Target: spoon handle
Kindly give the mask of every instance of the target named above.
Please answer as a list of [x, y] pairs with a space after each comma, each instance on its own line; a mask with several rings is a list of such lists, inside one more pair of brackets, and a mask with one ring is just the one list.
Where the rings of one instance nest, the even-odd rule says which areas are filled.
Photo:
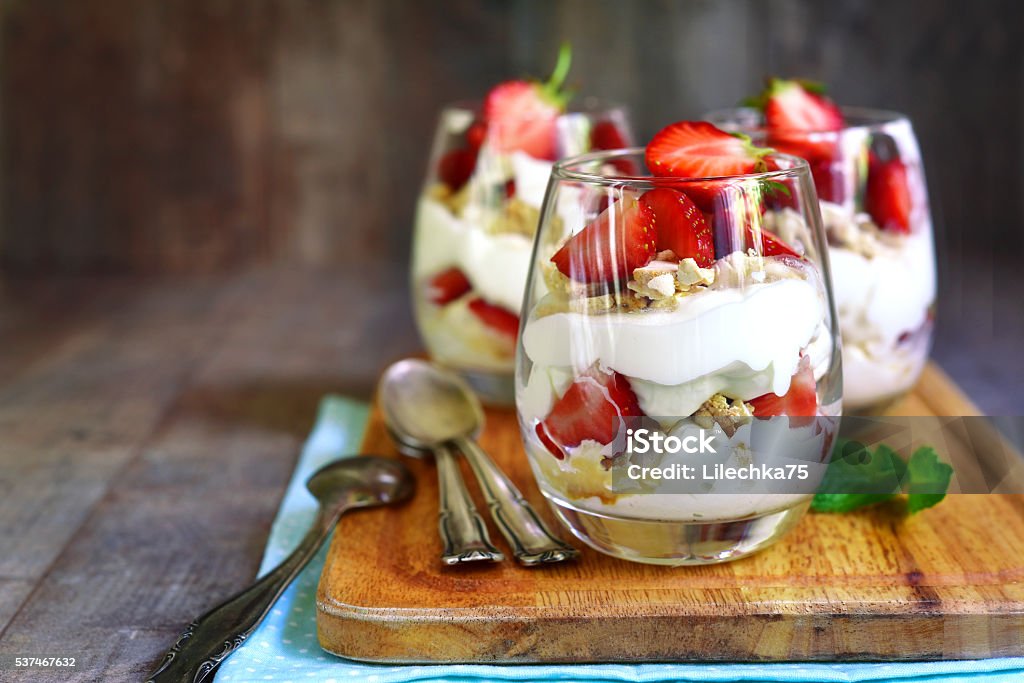
[[241, 646], [257, 627], [285, 588], [311, 559], [327, 537], [339, 515], [321, 510], [315, 523], [292, 553], [280, 564], [249, 587], [194, 620], [165, 655], [161, 663], [149, 677], [146, 683], [199, 683], [211, 675], [228, 656]]
[[439, 529], [444, 546], [442, 561], [446, 566], [478, 561], [501, 562], [505, 557], [491, 542], [484, 522], [471, 499], [454, 454], [447, 445], [443, 444], [433, 449], [438, 473], [440, 498]]
[[525, 566], [536, 566], [542, 564], [559, 562], [576, 558], [580, 552], [555, 536], [509, 478], [504, 474], [476, 441], [467, 437], [461, 437], [454, 442], [468, 460], [478, 480], [494, 521], [511, 546], [516, 559]]

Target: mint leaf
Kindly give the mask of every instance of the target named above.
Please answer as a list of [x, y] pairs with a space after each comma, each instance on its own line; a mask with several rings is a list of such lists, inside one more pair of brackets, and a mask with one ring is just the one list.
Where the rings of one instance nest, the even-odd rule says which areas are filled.
[[816, 512], [843, 513], [889, 500], [904, 490], [908, 495], [907, 511], [911, 514], [935, 505], [945, 497], [954, 468], [940, 460], [934, 448], [928, 446], [918, 447], [907, 464], [893, 449], [883, 444], [877, 445], [873, 451], [857, 441], [838, 439], [832, 460], [810, 508]]
[[909, 479], [908, 492], [908, 511], [912, 514], [936, 505], [945, 497], [953, 472], [952, 466], [940, 461], [937, 452], [931, 446], [924, 446], [916, 450], [911, 456], [908, 467]]
[[906, 470], [906, 465], [895, 451], [881, 444], [872, 452], [860, 442], [838, 439], [831, 462], [811, 506], [813, 510], [823, 512], [846, 512], [890, 499], [900, 490], [901, 481]]

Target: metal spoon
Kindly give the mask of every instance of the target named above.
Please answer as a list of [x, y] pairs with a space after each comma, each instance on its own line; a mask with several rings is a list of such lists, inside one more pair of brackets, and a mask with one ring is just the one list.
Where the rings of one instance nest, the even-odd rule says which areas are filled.
[[446, 441], [435, 437], [436, 429], [446, 430], [445, 423], [449, 416], [434, 410], [436, 397], [431, 386], [420, 381], [414, 367], [422, 361], [405, 360], [394, 364], [387, 369], [380, 380], [378, 394], [388, 432], [397, 443], [399, 451], [409, 456], [421, 458], [432, 452], [437, 466], [439, 486], [439, 532], [443, 543], [442, 562], [448, 566], [472, 562], [501, 562], [505, 555], [491, 543], [485, 523], [478, 512], [467, 489], [454, 452]]
[[231, 654], [242, 645], [263, 619], [279, 596], [315, 554], [334, 528], [341, 515], [350, 509], [400, 502], [410, 498], [414, 488], [412, 476], [402, 462], [376, 456], [361, 456], [341, 459], [322, 467], [307, 480], [307, 487], [320, 504], [317, 518], [295, 550], [280, 564], [248, 588], [194, 620], [165, 655], [161, 663], [149, 677], [146, 683], [198, 683], [204, 680]]
[[479, 482], [494, 521], [511, 546], [516, 559], [525, 567], [577, 558], [579, 552], [553, 535], [516, 487], [475, 441], [473, 437], [482, 428], [484, 417], [479, 401], [462, 379], [453, 373], [421, 360], [410, 359], [394, 364], [386, 373], [388, 392], [382, 386], [381, 397], [394, 432], [394, 436], [408, 448], [446, 451], [452, 445], [466, 456]]

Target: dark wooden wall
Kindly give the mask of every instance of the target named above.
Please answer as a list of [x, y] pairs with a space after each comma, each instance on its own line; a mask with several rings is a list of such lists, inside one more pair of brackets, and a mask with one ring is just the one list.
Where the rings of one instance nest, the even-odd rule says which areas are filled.
[[1023, 4], [1014, 0], [678, 0], [482, 0], [162, 0], [0, 0], [0, 263], [11, 272], [105, 271], [206, 272], [272, 260], [334, 265], [377, 259], [392, 265], [406, 260], [413, 204], [421, 182], [436, 111], [445, 100], [478, 96], [498, 78], [548, 70], [559, 40], [570, 39], [576, 48], [572, 78], [583, 90], [631, 105], [641, 137], [667, 122], [738, 101], [770, 73], [802, 75], [828, 81], [839, 101], [905, 110], [918, 125], [938, 214], [944, 227], [943, 258], [956, 260], [965, 249], [987, 257], [1021, 249], [1024, 140]]

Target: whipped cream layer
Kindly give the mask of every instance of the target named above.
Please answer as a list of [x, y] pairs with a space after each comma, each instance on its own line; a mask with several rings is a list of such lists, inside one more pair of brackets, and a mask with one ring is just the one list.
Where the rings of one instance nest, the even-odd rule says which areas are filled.
[[716, 393], [746, 400], [770, 392], [784, 396], [799, 362], [801, 350], [825, 333], [825, 306], [814, 284], [797, 277], [739, 288], [709, 289], [683, 299], [677, 309], [664, 311], [625, 312], [591, 315], [571, 312], [554, 314], [531, 320], [522, 334], [525, 353], [541, 370], [535, 369], [529, 381], [540, 384], [524, 391], [524, 417], [544, 416], [548, 400], [542, 386], [557, 387], [564, 374], [553, 379], [548, 368], [582, 371], [596, 364], [627, 376], [646, 415], [684, 417], [695, 412], [708, 397]]
[[[868, 256], [862, 250], [839, 246], [829, 246], [834, 294], [843, 341], [844, 401], [848, 407], [859, 408], [908, 390], [919, 375], [927, 354], [927, 344], [919, 344], [906, 348], [900, 342], [901, 335], [917, 331], [928, 322], [929, 311], [936, 298], [936, 271], [930, 223], [925, 220], [915, 225], [915, 231], [907, 236], [885, 235], [872, 239]], [[840, 207], [822, 201], [822, 209], [827, 223], [857, 220]], [[856, 227], [845, 224], [837, 229], [848, 234]]]
[[462, 217], [455, 216], [444, 204], [425, 195], [420, 200], [417, 211], [413, 258], [413, 274], [416, 281], [456, 266], [466, 275], [476, 292], [486, 300], [513, 312], [519, 312], [530, 267], [532, 239], [522, 234], [512, 233], [491, 234], [483, 226], [487, 219], [488, 193], [509, 178], [515, 179], [517, 198], [538, 210], [542, 204], [552, 164], [545, 161], [536, 160], [521, 152], [499, 157], [482, 150], [477, 170], [469, 185], [470, 200]]
[[425, 197], [420, 200], [417, 215], [417, 230], [413, 258], [414, 279], [418, 281], [454, 266], [463, 271], [477, 293], [490, 302], [516, 313], [520, 310], [526, 281], [530, 268], [532, 241], [525, 236], [513, 233], [490, 234], [474, 224], [457, 218], [441, 202]]

